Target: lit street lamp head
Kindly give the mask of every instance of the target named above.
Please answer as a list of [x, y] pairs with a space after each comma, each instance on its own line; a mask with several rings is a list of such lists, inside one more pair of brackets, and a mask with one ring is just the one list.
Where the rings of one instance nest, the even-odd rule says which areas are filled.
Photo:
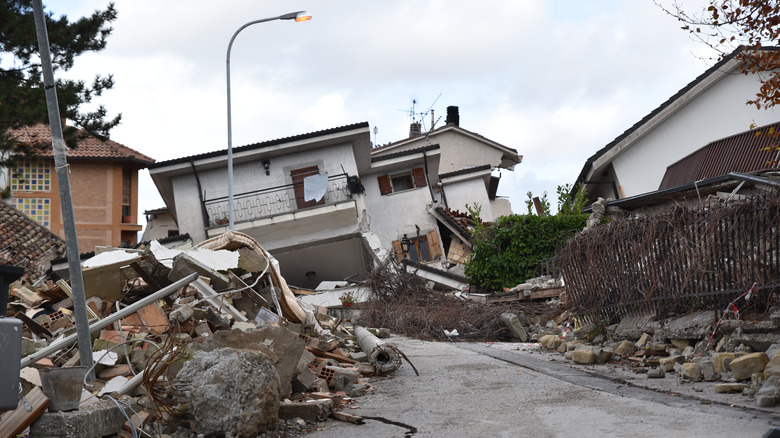
[[285, 14], [279, 17], [282, 20], [293, 20], [297, 22], [307, 21], [311, 20], [312, 16], [305, 11], [296, 12]]

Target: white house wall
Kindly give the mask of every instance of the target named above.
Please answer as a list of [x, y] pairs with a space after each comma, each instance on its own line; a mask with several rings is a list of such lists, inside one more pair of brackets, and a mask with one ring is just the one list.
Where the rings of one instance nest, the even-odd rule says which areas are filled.
[[[234, 154], [234, 198], [243, 193], [292, 184], [290, 170], [314, 166], [332, 176], [346, 172], [351, 175], [357, 175], [357, 168], [351, 144], [344, 143], [315, 150], [271, 157], [256, 155], [249, 162], [240, 154]], [[173, 177], [172, 182], [176, 205], [177, 217], [181, 233], [190, 233], [195, 243], [206, 239], [199, 196], [195, 177], [191, 174]], [[206, 200], [228, 196], [227, 168], [220, 167], [212, 169], [198, 169], [198, 177]], [[281, 237], [277, 239], [280, 245], [295, 243], [301, 239]], [[355, 232], [359, 218], [355, 217], [354, 226], [344, 227], [350, 233]], [[266, 175], [266, 170], [261, 162], [267, 159], [270, 163], [269, 169], [270, 175]], [[362, 198], [358, 202], [358, 213], [363, 210]]]
[[481, 219], [485, 221], [491, 221], [496, 217], [492, 211], [492, 205], [489, 199], [485, 188], [485, 184], [483, 178], [474, 178], [453, 183], [449, 183], [444, 186], [444, 192], [446, 199], [447, 205], [450, 209], [464, 212], [468, 211], [467, 206], [473, 206], [474, 203], [481, 205]]
[[392, 242], [406, 234], [410, 237], [416, 236], [416, 225], [420, 227], [421, 235], [437, 227], [436, 219], [427, 212], [433, 203], [428, 186], [385, 195], [380, 194], [379, 184], [377, 178], [382, 174], [373, 174], [362, 179], [366, 190], [365, 202], [368, 213], [365, 221], [370, 229], [380, 240], [384, 248], [392, 249]]
[[[657, 190], [667, 167], [710, 142], [750, 129], [751, 124], [758, 126], [780, 121], [780, 112], [773, 110], [758, 110], [753, 106], [744, 105], [745, 101], [755, 95], [760, 85], [754, 75], [743, 75], [735, 72], [717, 82], [710, 88], [689, 103], [614, 159], [613, 164], [618, 181], [626, 197]], [[602, 179], [593, 175], [591, 179]]]

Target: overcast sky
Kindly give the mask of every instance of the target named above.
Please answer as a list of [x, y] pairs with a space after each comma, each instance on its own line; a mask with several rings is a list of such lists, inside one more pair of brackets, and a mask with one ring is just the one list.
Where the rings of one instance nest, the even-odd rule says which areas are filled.
[[[513, 172], [503, 172], [498, 195], [510, 197], [515, 213], [525, 212], [526, 192], [547, 193], [554, 204], [556, 186], [574, 182], [586, 159], [711, 66], [713, 54], [687, 34], [676, 20], [664, 14], [651, 0], [546, 0], [399, 0], [395, 1], [309, 0], [208, 0], [115, 0], [118, 16], [106, 50], [78, 58], [68, 75], [88, 79], [97, 74], [114, 74], [116, 86], [101, 98], [111, 114], [122, 113], [123, 123], [112, 132], [112, 139], [161, 161], [227, 148], [225, 55], [230, 37], [245, 22], [304, 9], [314, 17], [308, 22], [277, 21], [254, 25], [242, 31], [234, 43], [231, 58], [234, 147], [366, 121], [379, 130], [375, 141], [381, 145], [407, 137], [412, 108], [416, 117], [432, 108], [438, 120], [451, 104], [460, 107], [460, 126], [515, 149], [525, 157]], [[47, 4], [45, 10], [75, 18], [106, 6], [105, 0], [66, 0]], [[146, 171], [141, 176], [139, 217], [146, 210], [165, 207]], [[701, 9], [706, 1], [681, 1], [689, 10]], [[430, 129], [430, 113], [422, 121]]]

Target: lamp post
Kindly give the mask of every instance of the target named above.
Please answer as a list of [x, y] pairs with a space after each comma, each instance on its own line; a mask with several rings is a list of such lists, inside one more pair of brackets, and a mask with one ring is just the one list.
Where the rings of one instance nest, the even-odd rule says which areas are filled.
[[244, 29], [252, 25], [264, 22], [279, 20], [293, 20], [297, 22], [310, 20], [312, 16], [303, 11], [298, 11], [277, 16], [252, 21], [245, 24], [238, 28], [231, 38], [227, 49], [226, 62], [227, 100], [227, 118], [228, 140], [228, 207], [229, 229], [234, 231], [234, 206], [233, 183], [233, 164], [232, 141], [231, 93], [230, 78], [230, 56], [233, 43], [238, 34]]

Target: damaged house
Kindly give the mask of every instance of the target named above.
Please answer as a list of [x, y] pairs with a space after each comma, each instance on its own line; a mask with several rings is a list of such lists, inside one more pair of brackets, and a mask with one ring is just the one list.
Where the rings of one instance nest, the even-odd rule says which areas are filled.
[[[398, 256], [439, 269], [454, 240], [459, 247], [463, 234], [452, 232], [444, 218], [450, 211], [463, 210], [476, 203], [482, 207], [482, 219], [489, 220], [512, 211], [508, 201], [497, 196], [498, 178], [492, 172], [498, 169], [512, 170], [523, 158], [514, 150], [459, 127], [457, 107], [450, 107], [446, 125], [426, 133], [419, 132], [419, 124], [412, 124], [409, 138], [376, 148], [371, 146], [369, 123], [361, 123], [233, 148], [235, 229], [256, 239], [279, 261], [283, 274], [290, 284], [312, 289], [325, 280], [364, 279], [374, 261], [393, 251]], [[182, 233], [188, 233], [196, 243], [228, 231], [227, 151], [222, 150], [158, 163], [150, 165], [150, 174]]]
[[746, 99], [754, 95], [760, 84], [757, 75], [740, 74], [737, 57], [738, 49], [707, 70], [624, 132], [587, 159], [574, 185], [575, 189], [581, 183], [586, 187], [588, 199], [592, 202], [600, 198], [622, 199], [657, 190], [661, 184], [667, 167], [710, 142], [742, 132], [754, 126], [760, 126], [776, 122], [780, 119], [776, 109], [759, 109], [745, 104]]

